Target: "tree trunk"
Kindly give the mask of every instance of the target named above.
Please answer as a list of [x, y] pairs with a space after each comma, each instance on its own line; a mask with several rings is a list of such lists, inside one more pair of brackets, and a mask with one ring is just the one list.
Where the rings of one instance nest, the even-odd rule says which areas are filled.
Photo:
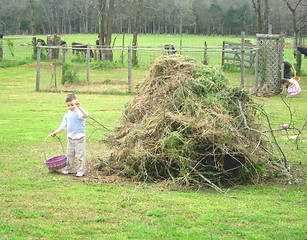
[[[110, 0], [109, 5], [107, 20], [107, 24], [106, 41], [106, 46], [109, 48], [111, 48], [112, 32], [112, 26], [114, 10], [114, 0]], [[106, 60], [113, 61], [113, 53], [111, 49], [110, 49], [106, 51]]]
[[269, 31], [269, 0], [265, 0], [265, 4], [264, 15], [264, 30], [267, 34]]
[[134, 66], [138, 64], [137, 57], [137, 49], [136, 51], [137, 43], [137, 37], [140, 26], [140, 21], [143, 5], [143, 0], [134, 0], [134, 5], [136, 10], [135, 21], [133, 35], [133, 39], [132, 44], [133, 48], [132, 53], [132, 63]]
[[114, 10], [114, 0], [110, 0], [108, 12], [107, 18], [106, 41], [106, 45], [111, 46], [112, 32], [112, 25]]
[[299, 31], [296, 13], [296, 11], [301, 1], [298, 1], [295, 6], [296, 7], [292, 7], [289, 1], [287, 1], [286, 4], [289, 10], [291, 11], [292, 15], [293, 24], [294, 38], [293, 51], [294, 49], [294, 55], [296, 59], [296, 71], [298, 75], [300, 74], [301, 70], [301, 60], [302, 62], [301, 53], [297, 50], [298, 44], [298, 39]]
[[35, 34], [35, 23], [34, 25], [35, 21], [35, 12], [33, 0], [29, 0], [31, 12], [31, 32], [33, 37]]
[[262, 33], [262, 25], [261, 10], [261, 5], [260, 0], [257, 0], [257, 3], [256, 0], [252, 0], [254, 10], [255, 10], [256, 17], [257, 31], [258, 33]]
[[[101, 47], [105, 45], [105, 14], [106, 4], [106, 0], [98, 0], [98, 4], [99, 20], [99, 47]], [[101, 48], [99, 51], [99, 59], [102, 60], [103, 58], [103, 51]]]

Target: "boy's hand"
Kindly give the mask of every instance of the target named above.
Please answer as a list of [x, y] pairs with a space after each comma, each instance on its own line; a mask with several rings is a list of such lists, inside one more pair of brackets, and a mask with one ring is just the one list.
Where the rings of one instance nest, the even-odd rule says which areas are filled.
[[73, 100], [72, 103], [77, 106], [80, 106], [80, 104], [79, 100], [75, 99], [77, 100]]
[[55, 137], [56, 136], [56, 132], [55, 134], [54, 132], [50, 134], [51, 137]]

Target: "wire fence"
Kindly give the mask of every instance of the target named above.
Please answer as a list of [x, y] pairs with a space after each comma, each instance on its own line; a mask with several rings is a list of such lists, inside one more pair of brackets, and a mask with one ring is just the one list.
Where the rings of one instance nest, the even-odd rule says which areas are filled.
[[[193, 59], [199, 62], [204, 62], [205, 55], [204, 48], [198, 47], [182, 47], [177, 50], [167, 50], [163, 47], [146, 47], [134, 48], [130, 47], [110, 48], [103, 48], [103, 52], [112, 51], [113, 57], [112, 61], [99, 60], [100, 58], [101, 48], [89, 45], [85, 48], [80, 46], [51, 47], [47, 46], [38, 46], [37, 57], [37, 68], [36, 91], [74, 91], [95, 93], [100, 92], [106, 93], [107, 92], [115, 93], [124, 92], [134, 92], [143, 81], [149, 68], [156, 59], [164, 55], [180, 54]], [[48, 61], [44, 60], [50, 51], [57, 51], [56, 58], [50, 59]], [[210, 55], [214, 61], [221, 57], [221, 53], [213, 52]], [[134, 50], [137, 57], [137, 62], [134, 66], [132, 63], [132, 57]]]
[[[243, 56], [240, 47], [233, 50], [233, 56], [228, 59], [229, 50], [225, 50], [222, 45], [218, 46], [207, 46], [206, 42], [201, 46], [184, 46], [181, 41], [178, 45], [167, 45], [151, 47], [152, 46], [134, 48], [127, 46], [108, 48], [100, 46], [87, 44], [85, 45], [71, 45], [43, 46], [33, 37], [29, 37], [21, 38], [6, 38], [0, 39], [0, 63], [9, 65], [32, 62], [36, 64], [36, 85], [35, 87], [37, 91], [69, 91], [95, 93], [118, 93], [135, 92], [146, 78], [148, 70], [155, 60], [164, 55], [180, 54], [187, 58], [193, 59], [201, 63], [208, 64], [220, 68], [222, 64], [234, 65]], [[101, 51], [112, 51], [112, 61], [101, 60]], [[135, 54], [137, 61], [134, 65], [131, 56]], [[35, 70], [34, 64], [32, 69]], [[240, 42], [244, 42], [243, 38]]]
[[18, 38], [1, 38], [0, 41], [0, 61], [5, 61], [5, 63], [3, 63], [9, 65], [8, 66], [16, 64], [20, 64], [25, 63], [30, 60], [33, 60], [36, 54], [36, 48], [34, 42], [33, 44], [33, 39], [35, 39], [31, 36], [24, 36], [26, 37]]

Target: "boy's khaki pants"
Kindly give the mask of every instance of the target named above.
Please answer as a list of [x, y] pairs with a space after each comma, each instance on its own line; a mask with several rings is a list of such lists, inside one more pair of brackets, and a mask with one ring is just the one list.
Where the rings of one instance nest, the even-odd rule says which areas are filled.
[[67, 147], [67, 162], [66, 171], [68, 172], [72, 172], [75, 158], [78, 161], [77, 172], [79, 174], [85, 175], [86, 151], [86, 141], [85, 137], [80, 138], [82, 139], [72, 139], [68, 138]]

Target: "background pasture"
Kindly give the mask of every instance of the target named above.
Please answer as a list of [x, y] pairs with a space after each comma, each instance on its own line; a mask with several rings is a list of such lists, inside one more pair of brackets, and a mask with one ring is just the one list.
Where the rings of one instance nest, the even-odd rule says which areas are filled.
[[[73, 79], [73, 83], [84, 83], [77, 86], [78, 90], [82, 92], [92, 92], [125, 93], [128, 88], [128, 72], [127, 68], [128, 50], [128, 46], [131, 45], [132, 38], [131, 34], [113, 34], [114, 51], [114, 62], [103, 62], [92, 59], [90, 65], [89, 81], [96, 84], [89, 85], [86, 79], [86, 68], [84, 56], [77, 56], [73, 54], [70, 47], [73, 41], [85, 44], [89, 43], [94, 50], [98, 35], [94, 34], [75, 34], [73, 35], [60, 35], [61, 39], [67, 42], [69, 48], [66, 54], [67, 63], [66, 66], [68, 70], [64, 70], [66, 79]], [[222, 36], [180, 35], [152, 35], [140, 34], [138, 37], [138, 65], [133, 68], [132, 73], [132, 89], [135, 91], [146, 74], [148, 69], [155, 59], [165, 54], [164, 47], [165, 44], [173, 44], [179, 53], [202, 62], [204, 57], [203, 49], [205, 41], [208, 48], [207, 58], [209, 64], [220, 68], [222, 60], [222, 47], [223, 41], [240, 42], [242, 36]], [[0, 66], [9, 66], [32, 62], [34, 65], [32, 42], [32, 38], [28, 36], [5, 36], [3, 41], [4, 55], [4, 61], [0, 61]], [[61, 85], [62, 77], [61, 55], [62, 51], [60, 51], [60, 58], [56, 60], [47, 60], [47, 53], [45, 49], [42, 49], [42, 56], [40, 88], [42, 90], [56, 91], [67, 90], [76, 90], [76, 86], [72, 85]], [[292, 44], [292, 38], [286, 38], [284, 57], [289, 62], [294, 63]], [[246, 69], [246, 85], [252, 88], [254, 79], [253, 73], [253, 69]], [[255, 36], [247, 36], [244, 38], [254, 44], [256, 44], [256, 40]], [[35, 38], [47, 41], [47, 35], [39, 35]], [[232, 73], [240, 71], [238, 68], [231, 68], [225, 71]], [[306, 75], [305, 61], [303, 59], [302, 75]], [[236, 78], [238, 85], [240, 82], [240, 77]], [[15, 39], [13, 40], [4, 40], [6, 39]], [[113, 69], [113, 71], [108, 70]]]
[[[269, 115], [273, 129], [291, 164], [291, 169], [300, 180], [288, 182], [269, 182], [256, 186], [236, 186], [228, 190], [226, 194], [220, 194], [211, 189], [201, 189], [194, 191], [175, 189], [164, 183], [157, 184], [133, 183], [125, 182], [117, 178], [102, 176], [93, 169], [99, 158], [106, 158], [110, 151], [103, 141], [109, 132], [88, 119], [87, 124], [87, 141], [89, 176], [82, 179], [49, 172], [44, 164], [44, 152], [51, 156], [59, 152], [59, 143], [54, 139], [49, 139], [46, 152], [44, 138], [59, 125], [66, 110], [64, 99], [66, 94], [62, 92], [35, 92], [35, 64], [27, 64], [22, 66], [0, 69], [0, 124], [1, 128], [0, 149], [1, 160], [0, 165], [0, 201], [0, 239], [228, 239], [306, 239], [307, 164], [305, 151], [306, 147], [306, 132], [304, 128], [298, 145], [293, 137], [297, 132], [293, 130], [279, 130], [282, 124], [289, 121], [290, 117], [283, 101], [279, 96], [268, 98], [257, 98]], [[133, 99], [133, 95], [99, 94], [82, 93], [78, 95], [81, 102], [94, 118], [111, 130], [120, 122], [124, 106]], [[291, 108], [294, 126], [300, 129], [305, 125], [307, 108], [306, 77], [302, 76], [301, 84], [304, 91], [294, 98], [284, 98]], [[232, 85], [239, 85], [240, 72], [232, 71], [226, 73]], [[141, 83], [146, 70], [136, 68]], [[102, 73], [111, 74], [115, 70], [111, 69]], [[59, 136], [65, 142], [65, 132]], [[247, 78], [254, 80], [251, 72]]]

